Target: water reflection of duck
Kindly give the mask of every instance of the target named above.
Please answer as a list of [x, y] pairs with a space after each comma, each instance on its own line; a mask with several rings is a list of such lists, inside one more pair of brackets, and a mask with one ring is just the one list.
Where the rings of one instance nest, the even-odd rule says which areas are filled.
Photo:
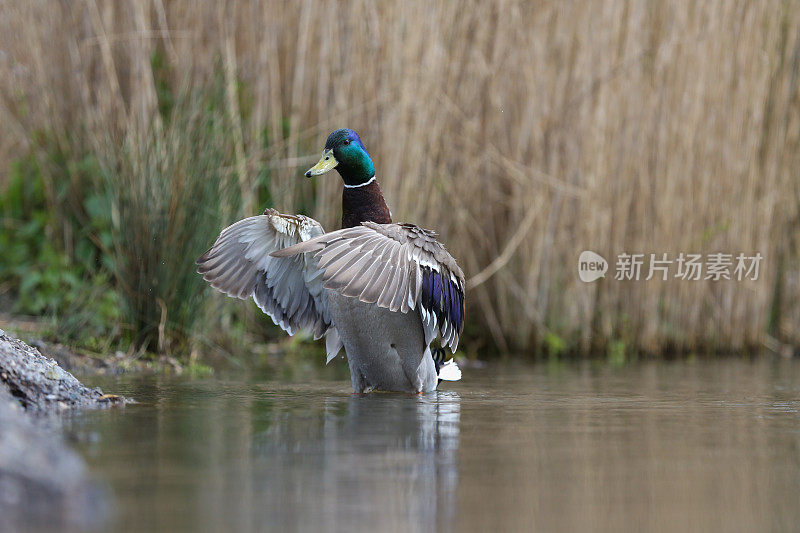
[[459, 380], [461, 373], [453, 361], [443, 364], [443, 352], [429, 349], [433, 340], [440, 335], [443, 344], [455, 352], [464, 322], [464, 274], [433, 232], [411, 224], [394, 224], [375, 177], [375, 167], [359, 136], [353, 130], [339, 129], [329, 135], [320, 161], [306, 173], [306, 177], [317, 176], [336, 168], [344, 182], [341, 230], [325, 233], [320, 223], [303, 215], [287, 215], [268, 208], [263, 215], [246, 218], [224, 229], [211, 249], [198, 260], [198, 270], [215, 289], [242, 299], [253, 298], [262, 310], [290, 335], [299, 329], [310, 330], [317, 339], [325, 334], [328, 362], [344, 347], [350, 367], [353, 388], [357, 393], [374, 389], [416, 392], [435, 390], [440, 379]]
[[317, 411], [302, 417], [273, 415], [270, 427], [253, 436], [254, 462], [251, 466], [254, 495], [259, 502], [256, 520], [264, 520], [276, 529], [327, 530], [360, 530], [376, 524], [402, 524], [405, 531], [437, 530], [441, 524], [454, 524], [455, 518], [460, 422], [460, 396], [453, 391], [442, 391], [412, 399], [388, 395], [329, 396]]

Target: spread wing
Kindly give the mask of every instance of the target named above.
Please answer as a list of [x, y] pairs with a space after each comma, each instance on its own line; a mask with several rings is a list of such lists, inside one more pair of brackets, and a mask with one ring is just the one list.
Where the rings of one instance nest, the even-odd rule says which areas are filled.
[[435, 238], [435, 233], [410, 224], [381, 224], [366, 222], [361, 225], [332, 232], [272, 253], [274, 257], [297, 257], [297, 254], [312, 253], [322, 271], [323, 286], [359, 300], [404, 313], [418, 308], [426, 333], [426, 342], [430, 342], [438, 330], [443, 342], [455, 352], [464, 322], [464, 275], [455, 260]]
[[318, 222], [308, 217], [297, 215], [286, 215], [268, 208], [263, 215], [250, 217], [239, 221], [223, 230], [212, 247], [197, 260], [198, 272], [216, 289], [232, 297], [246, 299], [252, 296], [256, 303], [274, 322], [291, 335], [298, 329], [305, 329], [313, 333], [315, 338], [320, 338], [332, 326], [321, 277], [322, 271], [317, 268], [316, 260], [309, 255], [299, 255], [279, 258], [270, 256], [271, 252], [320, 236], [325, 232]]

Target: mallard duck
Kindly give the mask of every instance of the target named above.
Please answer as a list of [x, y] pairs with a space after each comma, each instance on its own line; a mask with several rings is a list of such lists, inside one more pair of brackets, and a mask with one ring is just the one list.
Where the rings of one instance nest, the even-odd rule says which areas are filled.
[[379, 390], [420, 393], [435, 390], [441, 380], [459, 380], [462, 374], [453, 360], [443, 363], [443, 348], [431, 349], [431, 344], [438, 335], [442, 344], [455, 352], [464, 323], [464, 275], [453, 257], [437, 239], [435, 233], [412, 224], [394, 223], [376, 179], [374, 164], [359, 136], [351, 129], [338, 129], [328, 136], [320, 161], [304, 174], [310, 178], [336, 169], [343, 180], [342, 229], [326, 233], [318, 221], [303, 215], [282, 214], [273, 209], [239, 221], [223, 230], [212, 247], [197, 260], [199, 272], [214, 288], [230, 296], [242, 299], [253, 298], [262, 311], [290, 335], [301, 329], [313, 333], [315, 339], [326, 337], [327, 363], [344, 347], [350, 369], [353, 389], [357, 393]]

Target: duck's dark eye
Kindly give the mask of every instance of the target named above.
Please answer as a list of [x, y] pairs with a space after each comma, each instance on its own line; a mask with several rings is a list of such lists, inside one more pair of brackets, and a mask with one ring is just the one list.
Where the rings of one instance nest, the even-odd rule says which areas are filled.
[[346, 145], [350, 144], [351, 140], [349, 139], [345, 139], [344, 142], [345, 146]]
[[329, 155], [328, 157], [327, 155], [325, 158], [326, 161], [330, 159]]

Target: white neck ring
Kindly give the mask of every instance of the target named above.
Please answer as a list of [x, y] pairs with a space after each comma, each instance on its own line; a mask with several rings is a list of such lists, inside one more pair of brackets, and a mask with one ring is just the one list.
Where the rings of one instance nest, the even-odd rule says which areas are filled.
[[370, 184], [376, 180], [376, 176], [371, 177], [368, 181], [361, 184], [354, 185], [350, 185], [345, 183], [344, 186], [346, 188], [358, 188], [366, 186]]

